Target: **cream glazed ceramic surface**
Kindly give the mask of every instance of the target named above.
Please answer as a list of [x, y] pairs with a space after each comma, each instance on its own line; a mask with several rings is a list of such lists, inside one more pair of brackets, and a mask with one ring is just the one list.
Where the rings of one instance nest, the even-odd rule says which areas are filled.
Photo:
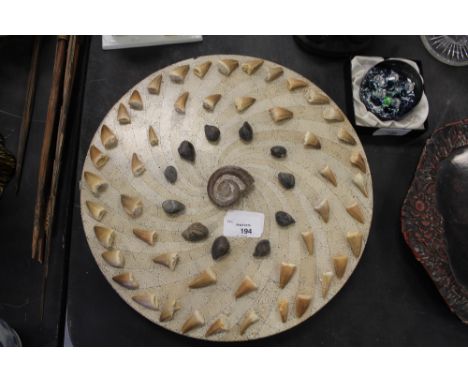
[[[212, 55], [178, 62], [151, 75], [130, 89], [107, 114], [97, 129], [84, 164], [81, 186], [81, 206], [83, 225], [91, 251], [102, 273], [123, 300], [146, 318], [167, 329], [193, 337], [216, 341], [237, 341], [255, 339], [282, 332], [309, 318], [327, 303], [347, 281], [358, 263], [368, 237], [372, 214], [373, 197], [371, 176], [363, 148], [352, 126], [336, 105], [319, 89], [303, 76], [275, 63], [244, 56]], [[242, 167], [255, 179], [252, 188], [231, 207], [220, 208], [211, 201], [207, 192], [208, 179], [218, 168], [229, 165]], [[263, 233], [260, 238], [229, 237], [230, 252], [216, 261], [211, 254], [212, 242], [223, 233], [223, 219], [229, 209], [264, 213], [265, 219]], [[181, 233], [196, 221], [208, 227], [208, 237], [198, 242], [186, 241]], [[183, 203], [186, 209], [174, 216], [164, 213], [162, 202], [173, 199]], [[195, 150], [194, 162], [180, 158], [178, 148], [183, 140], [191, 141]], [[257, 243], [263, 239], [270, 240], [271, 252], [263, 257], [253, 257]], [[278, 180], [279, 172], [292, 173], [295, 178], [295, 188], [285, 189]], [[276, 211], [286, 211], [296, 222], [284, 228], [275, 221]], [[206, 124], [218, 126], [221, 138], [214, 143], [207, 140], [204, 130]], [[253, 138], [249, 143], [240, 139], [239, 130], [246, 121], [252, 126]], [[176, 183], [170, 183], [163, 174], [167, 166], [174, 166], [178, 173]], [[271, 156], [270, 148], [277, 145], [285, 146], [288, 154], [282, 158]]]

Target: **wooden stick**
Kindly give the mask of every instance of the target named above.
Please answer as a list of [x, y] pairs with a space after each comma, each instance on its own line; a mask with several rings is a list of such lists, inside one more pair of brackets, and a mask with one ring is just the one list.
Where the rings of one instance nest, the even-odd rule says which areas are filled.
[[62, 81], [67, 41], [67, 36], [59, 36], [57, 41], [54, 65], [53, 69], [52, 78], [51, 89], [49, 97], [43, 142], [41, 152], [35, 207], [32, 244], [32, 258], [42, 262], [41, 256], [38, 256], [38, 252], [42, 253], [43, 243], [42, 239], [44, 230], [45, 189], [50, 177], [50, 167], [49, 163], [51, 154], [51, 145], [55, 130], [55, 124], [57, 109], [60, 93], [60, 86]]
[[16, 180], [16, 193], [18, 193], [20, 187], [24, 154], [29, 134], [31, 120], [33, 107], [33, 102], [35, 94], [39, 56], [41, 41], [41, 36], [36, 36], [34, 39], [31, 62], [30, 69], [28, 76], [25, 102], [23, 110], [22, 120], [17, 151]]

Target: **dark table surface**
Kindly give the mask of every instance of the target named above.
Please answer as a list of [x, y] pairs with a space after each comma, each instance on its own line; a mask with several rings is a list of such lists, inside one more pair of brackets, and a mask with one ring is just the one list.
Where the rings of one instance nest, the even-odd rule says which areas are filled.
[[[460, 68], [449, 67], [433, 59], [424, 48], [418, 37], [396, 37], [378, 36], [362, 54], [414, 58], [422, 61], [427, 95], [430, 103], [429, 131], [422, 136], [411, 138], [361, 136], [373, 177], [374, 197], [374, 215], [369, 239], [361, 261], [346, 285], [322, 310], [305, 322], [291, 330], [266, 339], [250, 342], [251, 345], [326, 345], [468, 345], [468, 330], [448, 308], [420, 264], [414, 259], [400, 232], [400, 209], [412, 178], [425, 141], [435, 127], [468, 116], [468, 67]], [[106, 113], [129, 88], [153, 72], [179, 60], [200, 55], [220, 53], [242, 54], [261, 57], [291, 68], [307, 77], [327, 92], [342, 109], [346, 111], [344, 59], [328, 59], [310, 55], [299, 49], [291, 37], [283, 36], [228, 37], [205, 36], [202, 43], [110, 51], [101, 50], [101, 37], [92, 37], [84, 89], [84, 100], [76, 170], [79, 175], [92, 137]], [[67, 297], [67, 320], [73, 345], [197, 345], [201, 346], [211, 343], [190, 339], [170, 332], [148, 321], [130, 308], [113, 290], [101, 274], [88, 247], [81, 222], [79, 202], [79, 185], [74, 181], [74, 200], [72, 214]], [[18, 256], [25, 265], [29, 257], [14, 250], [20, 241], [7, 237], [9, 256]], [[6, 209], [13, 220], [15, 207], [4, 203], [4, 198], [0, 203], [2, 215]], [[30, 343], [36, 343], [32, 325], [24, 328]], [[12, 303], [21, 305], [28, 295], [26, 291]], [[20, 318], [11, 313], [9, 317], [23, 329]], [[29, 239], [31, 226], [27, 225], [21, 228]], [[15, 223], [9, 232], [11, 236], [22, 223]], [[9, 295], [0, 289], [1, 303]], [[31, 177], [38, 171], [32, 166]], [[6, 285], [0, 278], [0, 288]], [[5, 255], [3, 247], [0, 262]], [[2, 220], [2, 231], [6, 223]], [[18, 308], [22, 315], [24, 309]]]

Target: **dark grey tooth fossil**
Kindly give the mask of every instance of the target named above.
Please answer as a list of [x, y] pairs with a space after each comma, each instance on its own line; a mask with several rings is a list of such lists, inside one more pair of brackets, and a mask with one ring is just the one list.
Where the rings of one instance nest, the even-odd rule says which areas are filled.
[[186, 140], [185, 140], [179, 145], [178, 150], [178, 152], [181, 157], [182, 158], [189, 161], [193, 162], [195, 159], [195, 149], [192, 143]]
[[272, 146], [270, 150], [272, 156], [278, 158], [284, 158], [287, 154], [287, 150], [285, 147], [281, 146]]
[[255, 248], [253, 256], [259, 258], [264, 257], [270, 254], [271, 250], [270, 241], [265, 239], [258, 242]]
[[176, 214], [184, 210], [186, 206], [182, 203], [176, 200], [166, 200], [162, 203], [162, 207], [164, 211], [168, 214]]
[[287, 212], [281, 211], [279, 211], [275, 213], [275, 217], [276, 221], [280, 226], [285, 227], [295, 223], [295, 219], [289, 214]]
[[251, 126], [248, 122], [244, 122], [244, 123], [240, 129], [239, 130], [239, 135], [242, 140], [246, 142], [248, 142], [252, 141], [253, 137], [253, 131]]
[[281, 185], [286, 189], [290, 189], [294, 188], [295, 184], [295, 178], [293, 174], [289, 173], [280, 172], [279, 174], [278, 172], [278, 179]]
[[200, 241], [208, 237], [209, 233], [208, 228], [202, 224], [198, 222], [191, 224], [187, 229], [182, 232], [182, 235], [185, 240], [193, 242]]
[[211, 142], [215, 142], [219, 140], [220, 136], [220, 131], [216, 126], [210, 125], [205, 125], [204, 128], [206, 139]]
[[164, 171], [164, 175], [167, 181], [173, 184], [176, 182], [177, 178], [177, 172], [176, 168], [172, 166], [168, 166]]
[[212, 245], [211, 251], [212, 257], [214, 260], [218, 260], [220, 258], [224, 256], [229, 252], [230, 248], [230, 244], [228, 240], [225, 236], [218, 236], [214, 241]]

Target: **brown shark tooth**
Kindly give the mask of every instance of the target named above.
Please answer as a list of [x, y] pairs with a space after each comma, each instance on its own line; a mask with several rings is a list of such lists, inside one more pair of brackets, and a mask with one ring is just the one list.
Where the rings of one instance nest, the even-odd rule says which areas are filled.
[[118, 109], [117, 118], [120, 124], [122, 125], [129, 124], [131, 123], [131, 119], [127, 109], [124, 104], [120, 103]]
[[159, 309], [159, 304], [155, 294], [149, 293], [145, 293], [139, 294], [132, 296], [133, 301], [146, 308], [151, 310], [155, 310], [155, 311]]
[[218, 61], [218, 71], [224, 75], [228, 76], [239, 66], [239, 62], [237, 60], [233, 59], [225, 59]]
[[327, 164], [321, 171], [320, 169], [320, 174], [326, 179], [335, 187], [337, 186], [337, 182], [335, 174], [330, 168]]
[[255, 98], [247, 96], [243, 96], [245, 97], [239, 97], [235, 99], [235, 106], [237, 111], [240, 112], [244, 111], [245, 110], [251, 106], [256, 100]]
[[355, 257], [359, 257], [361, 254], [362, 247], [363, 237], [362, 233], [358, 231], [354, 231], [352, 232], [348, 232], [346, 236], [349, 245], [351, 249], [353, 254]]
[[136, 153], [133, 153], [131, 163], [131, 167], [133, 175], [136, 177], [140, 176], [144, 173], [146, 169], [143, 163], [139, 157]]
[[84, 175], [85, 180], [89, 187], [91, 191], [94, 195], [98, 196], [107, 189], [108, 183], [102, 179], [102, 178], [95, 174], [87, 171], [86, 172], [85, 170]]
[[160, 75], [155, 76], [149, 83], [147, 88], [149, 93], [152, 94], [159, 95], [162, 81], [162, 74], [158, 74]]
[[275, 123], [278, 123], [293, 118], [293, 112], [285, 108], [281, 107], [276, 107], [269, 109], [269, 112], [271, 117]]
[[282, 290], [288, 284], [290, 280], [293, 276], [296, 270], [296, 265], [291, 263], [282, 262], [281, 264], [280, 271], [280, 279], [279, 286]]
[[185, 91], [187, 92], [183, 92], [177, 99], [174, 105], [175, 110], [179, 113], [181, 114], [185, 114], [187, 100], [189, 95], [189, 92]]
[[154, 245], [157, 239], [157, 235], [156, 231], [136, 228], [133, 229], [133, 234], [139, 239], [151, 246], [155, 246]]
[[348, 261], [348, 257], [345, 255], [337, 255], [332, 258], [336, 276], [339, 278], [342, 278], [346, 270], [347, 265]]
[[103, 167], [108, 161], [109, 157], [101, 152], [95, 145], [91, 145], [90, 149], [89, 151], [91, 160], [96, 168], [99, 169]]
[[112, 277], [113, 281], [114, 281], [118, 284], [127, 289], [134, 290], [139, 288], [139, 284], [135, 279], [132, 273], [130, 272], [126, 272]]
[[174, 82], [177, 83], [183, 83], [189, 70], [190, 66], [188, 65], [181, 65], [172, 70], [169, 74], [170, 79]]
[[258, 59], [254, 59], [256, 60], [251, 60], [246, 62], [241, 65], [241, 69], [246, 73], [249, 75], [251, 75], [254, 73], [263, 65], [264, 61], [265, 60]]
[[94, 230], [96, 237], [102, 246], [110, 250], [113, 246], [115, 241], [115, 231], [112, 229], [106, 227], [100, 226], [94, 226]]
[[310, 132], [306, 132], [304, 136], [304, 146], [307, 147], [311, 147], [316, 149], [320, 149], [321, 148], [321, 144], [319, 139], [318, 138], [314, 133]]
[[178, 261], [178, 254], [175, 252], [169, 252], [171, 253], [167, 253], [161, 254], [153, 258], [153, 262], [163, 265], [170, 269], [172, 271], [174, 271]]
[[308, 103], [314, 105], [318, 105], [325, 104], [329, 103], [329, 97], [319, 90], [312, 87], [311, 87], [305, 92], [305, 96]]
[[196, 76], [202, 79], [203, 79], [206, 74], [210, 68], [212, 64], [212, 62], [210, 61], [206, 61], [194, 67], [193, 71]]
[[301, 318], [306, 311], [310, 305], [312, 299], [312, 295], [302, 294], [298, 294], [296, 298], [295, 311], [296, 309], [296, 316], [297, 318]]
[[190, 331], [200, 327], [204, 325], [205, 323], [204, 317], [202, 315], [198, 310], [195, 310], [189, 317], [185, 322], [182, 327], [181, 330], [184, 334]]
[[227, 327], [225, 322], [223, 318], [220, 318], [213, 322], [213, 323], [208, 329], [205, 334], [205, 337], [209, 337], [209, 336], [221, 333], [227, 331]]
[[343, 142], [350, 145], [356, 145], [356, 141], [354, 137], [344, 128], [343, 127], [339, 129], [337, 135], [338, 139]]
[[109, 250], [102, 253], [102, 258], [110, 265], [116, 268], [123, 268], [125, 263], [125, 260], [123, 256], [120, 251], [121, 250], [117, 250], [113, 249], [115, 250]]
[[162, 306], [159, 321], [162, 322], [172, 320], [175, 314], [180, 308], [175, 299], [170, 299]]
[[157, 135], [153, 127], [151, 126], [149, 126], [148, 131], [148, 140], [151, 146], [155, 146], [159, 144], [159, 140]]
[[323, 273], [321, 278], [322, 290], [322, 296], [324, 299], [327, 295], [333, 278], [333, 273], [330, 271], [328, 271]]
[[130, 217], [135, 218], [140, 217], [143, 212], [143, 204], [141, 200], [139, 198], [135, 197], [131, 197], [127, 195], [122, 194], [121, 197], [121, 203], [124, 210]]
[[203, 106], [206, 110], [213, 111], [216, 105], [219, 101], [221, 98], [221, 94], [212, 94], [214, 95], [210, 95], [204, 98], [203, 102]]
[[217, 277], [215, 273], [211, 268], [207, 268], [207, 269], [199, 274], [190, 282], [189, 287], [190, 288], [194, 289], [198, 288], [202, 288], [216, 283], [217, 279]]
[[278, 308], [282, 322], [284, 323], [286, 322], [288, 317], [289, 305], [287, 300], [285, 299], [280, 299], [278, 302]]
[[91, 201], [86, 201], [86, 204], [90, 214], [95, 220], [100, 221], [102, 220], [106, 213], [106, 212], [105, 208], [101, 205], [95, 202]]
[[276, 79], [282, 75], [283, 73], [283, 68], [279, 66], [274, 66], [276, 67], [271, 67], [267, 69], [267, 76], [265, 77], [265, 81], [270, 82]]
[[350, 216], [351, 216], [357, 221], [363, 224], [364, 224], [364, 216], [360, 207], [357, 202], [353, 202], [351, 205], [346, 208], [346, 210]]
[[335, 106], [330, 105], [325, 107], [324, 107], [322, 111], [322, 116], [326, 121], [331, 122], [340, 122], [344, 121], [344, 117], [341, 111]]
[[143, 110], [143, 102], [140, 93], [137, 91], [139, 90], [134, 90], [131, 95], [129, 99], [129, 107], [135, 110]]
[[314, 236], [312, 232], [310, 231], [306, 231], [308, 232], [302, 232], [301, 234], [307, 249], [309, 255], [313, 255], [314, 249]]
[[350, 161], [352, 164], [354, 166], [361, 170], [364, 173], [366, 173], [366, 166], [365, 161], [361, 153], [357, 151], [355, 152], [353, 152], [350, 157]]
[[241, 297], [253, 291], [257, 290], [257, 286], [253, 280], [248, 276], [245, 276], [243, 280], [241, 282], [238, 288], [235, 293], [235, 297], [236, 299]]
[[308, 85], [307, 82], [297, 78], [288, 78], [287, 83], [287, 87], [289, 91], [293, 91], [307, 86]]
[[107, 125], [103, 125], [101, 129], [101, 135], [100, 133], [101, 141], [102, 143], [105, 148], [109, 150], [117, 146], [118, 142], [118, 138], [117, 137], [113, 132]]
[[358, 174], [354, 175], [352, 181], [356, 186], [362, 193], [366, 198], [368, 197], [367, 184], [367, 183], [362, 173], [356, 173]]
[[329, 219], [329, 203], [327, 199], [323, 199], [318, 205], [314, 207], [314, 209], [321, 217], [324, 222], [327, 223]]
[[259, 318], [255, 311], [251, 310], [252, 311], [247, 312], [241, 320], [239, 324], [240, 328], [240, 334], [243, 335], [249, 327], [255, 323], [259, 320]]

